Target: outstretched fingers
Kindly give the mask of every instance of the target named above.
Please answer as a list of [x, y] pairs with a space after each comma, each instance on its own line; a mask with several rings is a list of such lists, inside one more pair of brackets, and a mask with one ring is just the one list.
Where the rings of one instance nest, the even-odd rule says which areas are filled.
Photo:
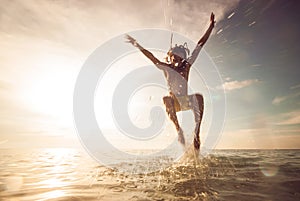
[[211, 23], [216, 23], [215, 18], [215, 16], [213, 12], [212, 11], [210, 18]]
[[137, 45], [137, 44], [136, 40], [132, 37], [129, 35], [127, 34], [126, 33], [125, 38], [128, 40], [124, 42], [130, 43], [135, 46]]

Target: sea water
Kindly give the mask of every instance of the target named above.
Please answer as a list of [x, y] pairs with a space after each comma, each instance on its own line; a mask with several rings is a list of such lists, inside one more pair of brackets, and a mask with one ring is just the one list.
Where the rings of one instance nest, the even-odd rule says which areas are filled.
[[[146, 161], [133, 161], [123, 162], [111, 168], [102, 165], [95, 161], [82, 150], [59, 148], [41, 149], [28, 150], [0, 149], [0, 200], [11, 200], [15, 201], [22, 200], [53, 200], [57, 201], [70, 200], [176, 200], [263, 200], [267, 201], [284, 200], [300, 200], [300, 150], [217, 150], [208, 156], [185, 160], [180, 160], [173, 163], [168, 167], [155, 170], [136, 173], [136, 168], [142, 168], [146, 170], [150, 163], [159, 165], [162, 160], [150, 159]], [[123, 167], [127, 167], [128, 171], [120, 171]], [[165, 156], [164, 160], [174, 160]]]

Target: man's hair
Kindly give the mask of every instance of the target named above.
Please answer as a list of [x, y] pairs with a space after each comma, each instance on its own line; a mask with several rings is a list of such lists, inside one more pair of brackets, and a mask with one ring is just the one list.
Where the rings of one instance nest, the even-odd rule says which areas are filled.
[[176, 43], [175, 47], [173, 47], [169, 50], [167, 54], [168, 54], [167, 58], [166, 58], [169, 63], [171, 59], [170, 59], [172, 55], [176, 55], [180, 57], [185, 60], [187, 59], [187, 55], [188, 56], [190, 51], [189, 50], [187, 46], [187, 43], [182, 44], [184, 45], [179, 45], [179, 47]]

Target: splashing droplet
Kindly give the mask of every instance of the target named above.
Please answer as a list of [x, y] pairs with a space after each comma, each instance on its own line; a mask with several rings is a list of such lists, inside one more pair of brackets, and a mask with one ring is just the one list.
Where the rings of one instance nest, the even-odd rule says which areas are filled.
[[274, 164], [264, 164], [260, 166], [261, 171], [265, 176], [270, 177], [275, 176], [277, 174], [278, 170], [278, 166]]

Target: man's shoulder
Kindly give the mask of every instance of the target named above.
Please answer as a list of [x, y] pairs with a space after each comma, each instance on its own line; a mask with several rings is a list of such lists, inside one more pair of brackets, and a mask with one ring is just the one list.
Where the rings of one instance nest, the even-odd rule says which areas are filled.
[[185, 68], [186, 67], [190, 67], [191, 65], [188, 60], [184, 60], [183, 64]]
[[157, 66], [163, 68], [167, 68], [171, 67], [171, 64], [169, 64], [164, 62], [160, 62], [156, 64]]

